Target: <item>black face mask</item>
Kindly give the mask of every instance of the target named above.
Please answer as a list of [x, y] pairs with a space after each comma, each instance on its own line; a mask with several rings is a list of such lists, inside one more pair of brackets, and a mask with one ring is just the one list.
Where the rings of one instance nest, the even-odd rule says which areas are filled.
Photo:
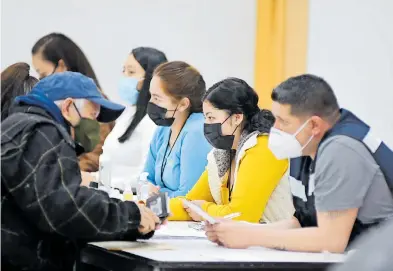
[[[159, 126], [171, 126], [176, 118], [172, 117], [175, 115], [177, 108], [174, 110], [168, 110], [150, 102], [149, 101], [147, 108], [147, 113], [148, 115], [155, 124]], [[166, 113], [169, 111], [174, 111], [173, 116], [170, 118], [166, 118]]]
[[[222, 124], [223, 124], [228, 120], [230, 116], [222, 123], [206, 124], [205, 122], [204, 127], [204, 134], [207, 140], [215, 149], [231, 150], [232, 148], [235, 135], [222, 135]], [[236, 131], [237, 127], [236, 128], [233, 133]]]

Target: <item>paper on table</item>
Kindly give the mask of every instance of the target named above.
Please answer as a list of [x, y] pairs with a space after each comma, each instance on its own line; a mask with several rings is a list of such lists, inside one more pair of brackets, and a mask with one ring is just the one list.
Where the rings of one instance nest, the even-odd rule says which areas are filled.
[[169, 250], [174, 248], [172, 247], [162, 243], [137, 242], [118, 241], [108, 241], [104, 242], [93, 242], [89, 244], [92, 245], [107, 249], [107, 250], [118, 251], [130, 251], [138, 249], [149, 250]]
[[191, 237], [206, 238], [205, 232], [203, 231], [199, 231], [195, 229], [189, 227], [188, 224], [190, 222], [174, 222], [170, 221], [172, 222], [168, 222], [168, 225], [163, 226], [158, 230], [155, 233], [155, 237], [165, 236], [180, 237]]

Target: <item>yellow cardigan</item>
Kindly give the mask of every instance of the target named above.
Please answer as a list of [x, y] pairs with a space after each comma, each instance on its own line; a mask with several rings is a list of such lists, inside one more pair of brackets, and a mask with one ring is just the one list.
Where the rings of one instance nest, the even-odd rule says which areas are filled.
[[253, 222], [259, 222], [270, 197], [287, 170], [288, 164], [287, 160], [277, 160], [268, 148], [268, 135], [260, 135], [257, 139], [257, 144], [253, 147], [247, 150], [240, 162], [235, 185], [231, 196], [231, 200], [229, 203], [229, 191], [227, 187], [228, 171], [224, 179], [221, 189], [222, 206], [215, 203], [210, 191], [207, 170], [203, 173], [198, 181], [185, 197], [178, 197], [170, 199], [170, 207], [171, 215], [168, 220], [177, 221], [192, 220], [183, 207], [182, 200], [186, 199], [190, 201], [195, 200], [205, 200], [206, 202], [201, 208], [213, 217], [222, 217], [231, 213], [240, 212], [242, 216], [235, 218], [238, 220]]

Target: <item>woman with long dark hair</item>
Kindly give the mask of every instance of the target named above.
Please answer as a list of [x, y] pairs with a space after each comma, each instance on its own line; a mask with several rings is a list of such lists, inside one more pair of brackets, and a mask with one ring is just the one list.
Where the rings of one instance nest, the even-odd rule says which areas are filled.
[[[101, 88], [94, 71], [85, 55], [78, 45], [66, 36], [60, 33], [52, 33], [43, 37], [36, 42], [32, 49], [32, 59], [33, 65], [38, 74], [40, 79], [41, 79], [54, 73], [67, 71], [78, 72], [93, 79], [100, 90], [102, 92]], [[102, 152], [102, 146], [105, 139], [112, 129], [114, 124], [112, 123], [100, 123], [100, 142], [92, 152], [82, 154], [79, 158], [80, 167], [82, 171], [93, 172], [98, 171], [99, 163], [99, 156]]]
[[256, 92], [243, 80], [236, 78], [228, 78], [217, 83], [210, 88], [203, 97], [203, 111], [205, 116], [204, 133], [206, 138], [214, 148], [207, 156], [208, 163], [206, 169], [196, 184], [185, 197], [175, 198], [170, 200], [171, 220], [190, 220], [199, 221], [203, 219], [192, 210], [183, 205], [183, 201], [190, 201], [197, 205], [213, 217], [221, 217], [234, 213], [241, 213], [236, 219], [251, 222], [260, 222], [268, 223], [292, 217], [294, 211], [287, 173], [288, 161], [278, 161], [268, 147], [268, 136], [270, 129], [274, 123], [274, 118], [271, 112], [267, 110], [261, 110], [258, 106], [258, 97]]
[[20, 62], [12, 65], [6, 68], [1, 74], [1, 122], [9, 115], [14, 100], [17, 96], [21, 96], [29, 93], [34, 86], [38, 81], [34, 76], [30, 76], [30, 66], [26, 63]]
[[149, 148], [150, 142], [154, 133], [156, 126], [147, 115], [147, 106], [151, 96], [149, 90], [154, 69], [162, 63], [167, 62], [167, 59], [164, 53], [156, 49], [147, 47], [139, 47], [132, 50], [128, 56], [123, 66], [122, 77], [119, 82], [118, 91], [119, 95], [127, 106], [126, 109], [117, 120], [115, 126], [112, 131], [108, 136], [103, 146], [103, 153], [99, 159], [110, 160], [112, 165], [111, 174], [111, 185], [122, 189], [127, 188], [123, 185], [130, 185], [134, 187], [143, 168]]

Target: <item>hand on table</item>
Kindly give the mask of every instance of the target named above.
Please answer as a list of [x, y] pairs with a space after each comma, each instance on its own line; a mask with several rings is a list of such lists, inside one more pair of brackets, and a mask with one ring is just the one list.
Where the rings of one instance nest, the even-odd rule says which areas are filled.
[[141, 216], [141, 220], [140, 225], [138, 229], [141, 234], [143, 234], [143, 235], [155, 230], [157, 226], [160, 222], [160, 219], [153, 213], [154, 212], [145, 206], [146, 205], [141, 204], [137, 204], [138, 207], [140, 211]]
[[205, 228], [207, 238], [212, 242], [224, 246], [228, 248], [238, 248], [236, 249], [247, 248], [251, 246], [249, 241], [252, 237], [250, 231], [253, 226], [251, 223], [235, 221], [222, 219], [217, 223], [213, 225], [207, 222]]
[[81, 171], [81, 175], [82, 179], [81, 186], [89, 186], [90, 182], [91, 182], [96, 180], [94, 176], [89, 172]]
[[149, 182], [149, 195], [152, 196], [156, 194], [159, 194], [160, 189], [160, 185], [159, 187], [158, 185], [156, 186]]

